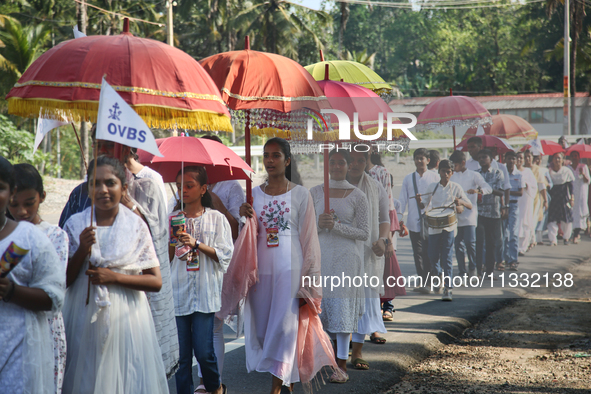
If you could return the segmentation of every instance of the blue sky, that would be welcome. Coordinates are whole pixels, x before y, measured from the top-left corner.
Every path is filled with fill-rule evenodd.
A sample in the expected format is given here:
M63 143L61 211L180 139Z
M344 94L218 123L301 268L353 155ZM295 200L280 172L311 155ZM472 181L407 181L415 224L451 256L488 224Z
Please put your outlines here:
M312 8L318 10L320 10L320 7L322 0L295 0L292 2L298 2L307 7Z

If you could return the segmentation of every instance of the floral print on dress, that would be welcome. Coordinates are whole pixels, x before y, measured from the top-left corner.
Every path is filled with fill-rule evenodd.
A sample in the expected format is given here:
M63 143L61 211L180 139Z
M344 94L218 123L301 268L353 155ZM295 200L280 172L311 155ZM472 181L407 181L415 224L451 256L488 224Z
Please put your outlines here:
M65 328L61 311L57 316L48 319L50 329L53 339L54 357L55 359L54 370L55 393L59 394L62 392L62 388L66 362L67 346L65 334ZM65 272L68 260L69 244L69 238L66 232L57 226L50 225L46 222L36 225L47 235L55 249L61 263L61 267Z
M276 228L280 231L290 230L289 221L286 219L285 214L290 212L290 208L285 205L287 205L286 201L272 200L268 205L264 205L263 209L260 213L259 219L265 228Z

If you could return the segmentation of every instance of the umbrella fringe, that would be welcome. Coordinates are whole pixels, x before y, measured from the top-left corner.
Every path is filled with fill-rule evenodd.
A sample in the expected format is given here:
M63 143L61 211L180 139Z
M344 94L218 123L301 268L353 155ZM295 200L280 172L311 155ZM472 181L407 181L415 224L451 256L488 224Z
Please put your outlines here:
M151 106L133 106L133 108L151 128L172 129L176 128L196 130L234 132L229 117L213 112L201 111L191 111L169 107ZM8 98L8 113L27 118L36 118L40 116L44 118L77 122L82 121L96 122L98 109L98 102L88 102L80 101L72 102L53 100Z
M307 140L307 132L303 131L296 131L274 128L269 127L260 129L256 127L252 127L250 131L252 135L268 137L278 137L291 140ZM339 131L330 131L326 132L314 132L313 135L312 141L323 142L334 142L339 140ZM398 139L405 136L404 132L399 129L394 129L392 133L393 139ZM378 129L378 127L374 127L366 130L360 130L361 135L374 135ZM385 138L386 132L385 130L382 134L383 138Z

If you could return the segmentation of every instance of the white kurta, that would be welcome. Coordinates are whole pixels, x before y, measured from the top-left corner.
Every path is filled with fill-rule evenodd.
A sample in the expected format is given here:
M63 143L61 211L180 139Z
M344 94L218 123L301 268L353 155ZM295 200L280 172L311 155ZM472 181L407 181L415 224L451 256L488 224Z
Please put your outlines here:
M89 304L86 305L88 277L85 273L88 268L89 257L85 261L73 284L68 288L63 312L68 342L67 362L63 389L64 393L84 394L89 393L100 393L119 394L140 393L157 394L168 393L168 384L149 304L145 292L116 285L90 286ZM138 275L145 269L156 267L160 265L154 249L148 228L141 218L120 204L118 214L112 226L96 228L97 244L93 245L92 258L94 263L126 275ZM90 207L83 212L73 215L64 226L70 240L70 256L74 255L79 246L79 234L90 224Z
M253 189L254 210L258 216L257 256L258 260L258 282L250 288L245 304L245 323L244 327L245 337L246 365L248 371L268 372L280 379L287 385L300 380L296 353L299 311L299 300L296 296L299 289L303 258L303 253L299 236L300 232L316 231L316 227L302 228L310 197L308 190L301 186L297 186L285 194L274 196L267 195L258 187ZM267 247L267 228L276 228L278 232L279 245L275 247Z
M62 386L66 363L67 345L62 312L60 311L57 315L49 319L50 328L53 338L55 366L54 367L54 376L56 388L55 392L58 394L62 392ZM65 276L68 259L69 256L68 251L69 240L66 232L62 230L59 226L52 225L44 221L35 226L44 232L54 247L61 263L60 267L64 276Z
M47 319L56 315L63 305L65 286L65 273L54 248L45 234L30 223L20 222L14 231L0 241L0 252L4 252L12 242L29 251L7 277L16 284L44 290L52 300L52 312L33 312L9 302L0 302L0 388L3 393L20 393L43 394L55 392L53 340Z
M519 252L525 253L529 246L532 232L535 231L535 226L538 224L534 217L534 202L536 195L538 192L538 181L530 168L524 167L518 170L522 173L522 181L527 185L522 191L522 196L518 197L519 217L519 236L520 240L519 245Z
M355 278L362 278L365 272L363 248L363 243L370 235L369 218L369 206L365 194L360 190L356 188L344 198L330 198L330 206L336 216L336 222L332 230L328 231L318 228L319 239L321 250L321 273L323 278L332 276L351 281L331 289L330 283L323 289L322 312L320 316L324 329L331 333L351 333L357 331L359 321L365 310L365 294L364 287L359 285ZM324 185L317 185L310 190L313 199L317 217L324 212Z
M573 210L573 228L587 229L587 219L589 216L588 200L589 190L589 182L585 182L585 181L580 173L581 170L586 175L587 179L591 179L589 169L586 164L580 163L575 170L570 165L569 168L573 171L575 180L573 186L575 200Z

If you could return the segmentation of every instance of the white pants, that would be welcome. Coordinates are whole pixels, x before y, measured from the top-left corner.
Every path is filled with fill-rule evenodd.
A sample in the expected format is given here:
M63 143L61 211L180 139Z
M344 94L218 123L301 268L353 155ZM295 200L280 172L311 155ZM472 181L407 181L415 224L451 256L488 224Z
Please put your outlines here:
M349 333L334 333L328 332L329 337L334 341L336 340L337 353L336 355L337 359L343 360L347 360L349 357L349 345L351 334Z
M558 226L558 222L548 222L548 235L550 243L557 243ZM563 238L568 241L571 237L572 229L572 223L560 222L560 226L563 232Z

